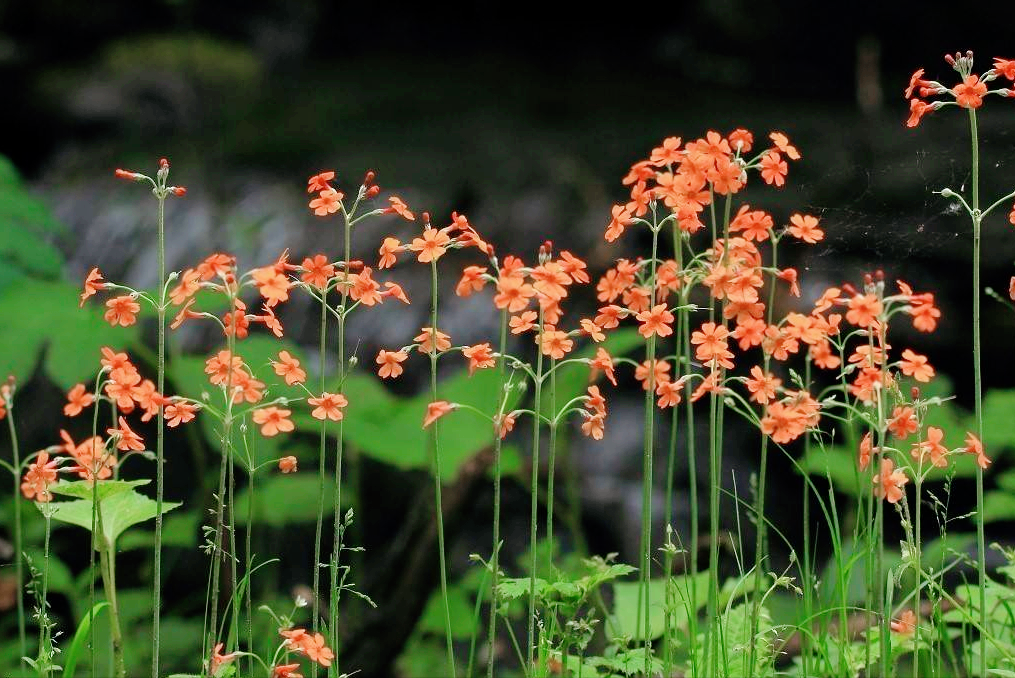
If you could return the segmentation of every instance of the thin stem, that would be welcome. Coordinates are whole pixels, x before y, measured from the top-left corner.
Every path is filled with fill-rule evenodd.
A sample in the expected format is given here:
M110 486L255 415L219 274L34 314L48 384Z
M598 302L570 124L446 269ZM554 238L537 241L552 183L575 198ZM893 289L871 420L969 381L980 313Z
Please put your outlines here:
M159 398L157 412L155 540L153 582L152 678L158 678L159 674L162 565L163 513L164 489L164 408L163 399ZM158 275L160 295L158 306L158 356L157 389L159 394L164 394L165 382L166 298L165 225L165 204L166 196L164 192L158 194Z
M654 436L656 333L651 333L647 340L646 353L648 380L644 402L643 484L642 491L641 548L639 610L642 614L638 620L644 622L644 667L646 676L651 675L652 637L650 623L651 540ZM658 246L658 228L652 227L652 254L648 284L650 295L654 298L656 283L656 273Z
M443 523L441 465L438 429L439 422L434 422L431 426L432 431L430 439L433 456L435 499L435 509L437 521L441 592L443 601L447 659L449 675L453 678L456 674L452 638L448 592L444 528ZM436 402L438 398L437 381L437 321L438 299L438 280L436 258L431 263L431 350L430 354L431 374L431 399Z
M538 497L538 476L539 464L541 397L543 366L542 338L543 332L543 311L540 305L538 322L537 353L537 364L533 405L533 422L530 491L531 495L530 512L530 583L528 613L527 659L526 672L530 676L534 670L535 626L535 596L537 561L537 545L538 527L537 523Z
M100 564L105 594L109 604L110 630L115 674L116 678L126 678L126 670L124 661L123 646L115 581L115 553L105 537L101 508L98 512L98 533L93 533L93 539L97 540L100 553Z
M14 467L13 480L15 573L20 653L22 657L27 655L26 622L23 595L23 584L24 580L23 565L23 543L20 480L21 472L21 463L18 439L14 422L13 398L6 403L8 407L7 420L12 447Z
M500 403L499 418L494 421L494 486L493 529L491 560L491 602L488 638L487 678L493 678L495 654L497 606L497 589L499 581L500 517L501 507L501 461L502 441L499 429L505 414L507 395L505 391L505 363L504 354L506 350L508 322L507 309L501 310L498 357L498 402Z
M981 345L980 291L981 225L982 216L979 210L979 152L977 120L975 110L970 107L969 112L972 158L973 285L973 348L975 413L978 439L983 440ZM986 598L985 535L983 515L984 495L983 470L977 464L976 481L977 510L976 514L978 561L979 607L981 628L986 630ZM979 669L980 675L986 675L986 640L982 631L980 638Z
M312 609L313 627L316 633L319 629L321 592L320 592L321 547L323 528L325 476L327 420L326 416L320 421L318 479L318 507L315 531L315 540L313 570L312 575L313 599ZM321 290L321 308L319 346L319 361L320 389L322 394L326 386L326 347L327 325L327 286ZM314 661L311 665L311 675L316 678L318 667Z
M556 415L556 373L554 369L557 360L551 357L550 364L550 412L555 413L550 425L547 491L546 536L549 552L549 562L552 562L554 553L553 534L554 494L554 481L558 422Z

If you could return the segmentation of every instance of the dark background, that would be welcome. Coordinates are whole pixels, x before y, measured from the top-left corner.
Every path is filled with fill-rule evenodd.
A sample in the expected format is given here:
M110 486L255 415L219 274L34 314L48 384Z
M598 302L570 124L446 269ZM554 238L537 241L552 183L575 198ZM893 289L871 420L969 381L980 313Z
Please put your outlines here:
M323 168L338 169L340 183L351 192L368 168L378 171L380 184L441 221L457 209L500 249L530 258L544 238L586 257L595 273L640 247L634 236L610 248L601 241L611 204L626 199L620 178L666 136L696 137L746 126L761 140L772 130L784 130L803 153L782 192L758 189L746 198L784 219L795 210L821 215L827 240L791 262L801 269L805 300L875 268L936 294L945 317L933 337L900 331L899 345L911 343L954 383L960 405L971 406L969 223L930 191L968 180L968 131L965 117L952 110L930 116L915 131L903 127L909 111L901 93L916 67L950 83L954 75L941 58L948 51L974 49L983 71L993 56L1014 56L1009 17L969 16L953 4L712 1L572 7L513 3L422 3L404 7L367 3L285 2L0 2L0 148L70 231L57 243L68 259L66 278L77 281L95 264L110 278L150 284L155 273L150 205L110 178L114 166L153 172L158 156L172 159L174 181L188 186L188 197L169 206L168 267L178 270L221 248L251 265L272 260L286 246L297 256L338 249L338 235L306 210L305 177ZM637 549L640 448L637 391L617 400L606 449L581 444L583 469L591 547L633 560ZM1007 192L1013 181L1013 103L992 98L981 113L984 201ZM370 314L351 328L367 355L405 342L424 321L425 303ZM1011 314L985 299L985 387L1011 385ZM984 284L1006 291L1015 254L1010 225L997 213L985 227ZM491 311L451 301L442 322L458 341L485 341L497 321ZM368 548L381 549L402 519L408 500L394 503L390 516L375 510L361 536ZM407 495L426 479L365 465L363 496L393 486ZM487 539L488 514L479 513L451 551L458 562ZM744 479L754 463L754 443L726 458ZM364 228L359 256L371 258L386 226ZM190 332L177 339L190 351L208 350L209 336ZM312 346L315 324L289 321L295 337ZM523 515L528 497L521 490L508 497L508 507ZM422 375L411 375L395 388L407 393L422 388ZM410 297L426 298L426 280L409 280ZM489 495L480 494L476 505L488 511ZM773 508L795 517L793 504ZM522 541L526 524L513 525Z

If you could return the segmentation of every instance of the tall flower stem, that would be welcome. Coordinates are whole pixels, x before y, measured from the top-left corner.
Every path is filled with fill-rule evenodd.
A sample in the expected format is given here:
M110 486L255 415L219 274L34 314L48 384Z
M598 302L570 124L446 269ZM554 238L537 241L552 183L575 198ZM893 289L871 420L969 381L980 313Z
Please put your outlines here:
M974 389L974 405L978 439L983 440L982 390L980 294L981 226L982 215L980 210L979 193L979 152L977 118L974 108L969 108L972 165L971 196L973 235L973 288L972 292ZM983 469L977 464L976 481L976 497L977 505L976 516L978 560L979 607L981 632L980 636L979 675L986 675L986 598L985 535L983 515L984 497Z
M540 436L541 402L543 374L543 354L542 350L543 326L543 311L540 305L538 322L537 351L537 365L534 383L533 422L530 491L531 495L530 512L530 588L529 592L527 642L528 641L526 674L531 675L534 669L535 627L535 595L537 564L538 510L538 483Z
M645 395L642 505L641 528L641 549L640 576L641 592L639 596L639 606L641 614L639 621L644 623L644 667L646 676L651 675L652 637L650 626L651 541L654 439L656 334L652 333L648 337L646 347L646 359L648 367L648 383ZM653 223L652 232L652 246L648 284L650 292L650 297L654 302L658 249L659 227Z
M456 674L451 628L450 611L448 592L445 541L442 502L442 476L438 429L439 422L434 422L431 427L430 444L432 452L435 499L435 509L438 533L440 580L444 614L448 675L454 678ZM431 259L431 349L430 353L431 375L431 401L438 401L437 379L437 362L438 358L437 339L438 279L436 259Z
M12 447L14 472L13 477L14 529L14 548L16 591L20 656L27 656L26 623L23 595L24 578L23 567L23 542L20 482L21 468L21 460L17 434L14 422L13 396L6 401L8 426Z
M106 540L101 508L98 512L98 532L93 534L93 538L98 546L100 555L100 565L104 589L106 598L109 603L110 629L113 656L114 670L116 678L126 678L123 642L120 623L118 602L115 579L115 551L112 545Z
M313 570L312 575L313 600L312 605L313 629L318 630L320 621L320 604L321 596L320 587L321 547L323 526L326 449L327 417L320 421L318 477L318 508L316 525ZM327 284L321 291L321 315L320 322L319 355L320 390L324 392L326 384L326 348L327 326L327 295L328 289ZM317 676L317 663L313 662L311 671L313 676Z
M554 554L553 533L554 501L554 481L556 457L557 433L558 423L555 415L557 406L556 393L556 360L551 357L549 374L550 382L550 389L549 393L551 418L549 429L549 447L547 489L546 532L546 537L549 551L548 558L552 564Z
M333 545L330 563L330 610L329 629L336 658L333 664L332 675L339 675L340 634L338 629L339 611L341 594L338 573L341 555L344 526L341 510L341 483L344 447L343 432L343 419L337 421L336 464L334 483L333 528ZM343 241L345 278L342 287L341 305L342 311L338 318L338 362L337 366L339 383L338 390L343 392L347 371L345 344L346 316L350 287L349 283L351 252L351 233L352 225L350 213L343 209L344 231Z
M493 678L493 672L495 656L494 648L496 639L497 600L497 590L499 579L500 519L501 505L501 463L502 441L499 429L504 418L507 401L505 390L505 362L504 355L507 349L508 314L506 309L501 311L498 356L498 392L499 411L494 423L494 489L493 530L491 558L491 596L488 643L487 678Z
M163 510L164 492L164 405L161 398L158 403L157 419L156 466L156 509L153 583L152 678L158 678L159 674L162 565ZM158 343L157 390L159 394L163 394L165 385L166 300L165 223L165 205L166 195L164 190L157 193L158 201L158 274L159 288L158 319Z

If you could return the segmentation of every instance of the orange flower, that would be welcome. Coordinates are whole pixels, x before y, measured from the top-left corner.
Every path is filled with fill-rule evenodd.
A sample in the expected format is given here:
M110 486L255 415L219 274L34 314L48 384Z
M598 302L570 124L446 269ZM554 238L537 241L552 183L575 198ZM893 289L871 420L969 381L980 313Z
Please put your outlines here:
M420 263L427 263L435 261L447 251L447 247L451 241L444 229L439 230L429 227L424 230L421 238L415 238L409 246L410 249L419 253L417 258Z
M918 425L913 407L905 406L898 406L893 409L892 419L888 423L888 429L895 437L901 440L906 438L911 434L917 431Z
M712 393L720 396L726 393L726 389L720 385L718 380L719 376L718 371L713 370L706 376L692 394L691 398L691 402L696 402L707 393Z
M762 344L767 326L763 319L752 318L748 318L739 322L731 335L738 340L738 344L741 350L746 350L753 346L758 346Z
M456 287L456 295L463 297L469 297L473 292L482 290L486 283L486 279L482 276L487 272L487 267L473 266L468 266L464 270L461 278Z
M626 227L633 223L633 216L626 206L613 205L611 219L605 231L605 238L608 242L612 242L618 239L623 233Z
M861 440L859 447L859 467L860 471L865 471L869 464L873 450L872 445L872 437L870 432L868 431Z
M169 293L170 298L173 304L179 306L192 297L200 288L201 277L197 270L188 268L180 275L179 282Z
M127 327L134 324L136 320L136 315L140 310L140 305L129 295L112 298L106 302L107 310L104 315L105 320L115 327L119 325L123 327Z
M397 254L401 252L405 249L401 243L396 238L390 237L385 237L378 251L380 258L378 265L378 269L383 269L392 267L397 261Z
M874 495L879 498L884 498L890 503L897 503L904 495L902 488L909 480L903 469L896 469L891 459L883 458L880 467L880 471L873 480L874 488Z
M207 281L217 277L229 280L232 276L232 269L235 264L235 257L220 253L209 255L196 269L202 280Z
M384 284L385 289L381 294L382 297L392 297L408 305L410 302L402 287L398 284L387 280Z
M294 430L294 425L289 418L292 410L282 409L273 406L259 409L255 409L252 413L252 418L255 423L261 426L261 433L266 437L272 437L281 432L290 432Z
M994 57L993 68L998 74L1010 80L1015 81L1015 60L1006 59L998 57Z
M382 297L379 292L380 286L372 277L372 269L365 266L361 273L353 274L350 278L352 285L349 291L350 297L355 301L359 301L366 306L371 306L382 302Z
M627 311L619 306L613 305L600 307L594 321L598 326L604 329L613 329L619 326L619 320L627 315Z
M924 356L917 354L908 348L903 351L903 359L899 362L899 367L906 376L911 376L917 381L927 383L935 374L933 367L928 363L928 359Z
M782 160L780 154L775 151L768 151L761 160L761 175L765 183L778 187L782 187L785 183L785 178L788 171L788 166L786 161Z
M316 662L324 667L330 666L335 656L332 650L325 645L323 635L319 633L310 634L302 629L295 629L291 631L285 631L281 633L289 639L287 643L292 651L306 655L312 661Z
M279 361L269 361L275 371L276 375L284 377L286 384L290 386L303 383L306 378L306 373L300 366L300 361L296 359L287 351L283 350L278 355Z
M428 404L422 427L426 428L432 424L438 419L454 409L456 405L451 404L446 401L435 401Z
M531 276L534 281L532 287L538 292L551 299L558 301L566 296L567 291L565 286L571 284L571 279L563 270L557 262L549 261L532 269Z
M933 295L926 295L930 297L930 301L919 303L914 302L909 311L913 318L913 324L915 329L924 332L933 332L937 324L937 319L941 317L941 312L933 305Z
M436 344L437 352L447 351L451 346L449 335L429 327L423 327L420 334L413 339L419 344L418 349L420 353L432 353L434 346L433 341L436 334Z
M738 128L728 135L728 140L731 148L741 154L749 152L753 145L753 134L747 130Z
M288 300L288 292L291 286L288 278L277 270L275 266L268 266L254 269L252 277L260 293L265 298L267 306L273 306L280 302Z
M212 676L216 675L220 667L229 663L235 659L236 653L221 654L221 650L225 647L223 643L217 643L213 649L210 659L209 666L209 672Z
M130 428L123 416L119 416L118 419L119 428L107 428L107 435L114 437L118 437L116 448L122 451L143 451L145 448L142 438Z
M790 144L788 138L783 134L779 132L773 132L768 136L773 142L778 150L786 154L791 160L799 160L801 156L796 148Z
M287 474L292 473L297 471L298 458L294 456L287 456L279 459L278 462L278 467L282 473Z
M321 190L318 197L310 201L309 207L314 210L314 214L318 216L326 216L339 210L344 194L330 187Z
M893 619L890 623L890 628L892 632L906 636L911 635L915 632L917 620L914 610L908 609L901 613L897 619Z
M654 334L662 337L669 336L673 331L670 325L674 320L674 316L667 308L666 304L659 304L646 311L637 314L636 318L641 324L638 331L641 335L647 339Z
M97 293L96 292L105 288L105 283L101 282L104 278L98 268L92 268L86 277L83 287L83 291L80 297L80 302L79 307L83 307L85 300Z
M584 435L595 440L602 440L605 429L605 415L597 414L592 415L585 413L585 419L581 427Z
M84 384L77 384L67 394L68 403L64 407L64 414L67 416L77 416L85 408L89 407L94 402L94 395L86 391Z
M241 357L234 355L230 357L230 353L224 350L206 360L205 373L209 375L209 380L212 385L225 385L229 379L230 371L232 372L232 380L234 384L238 383L239 379L246 376L246 374L243 369L244 365Z
M872 294L861 295L857 294L850 298L848 304L849 309L846 314L846 320L855 325L861 327L870 327L882 312L883 308L881 301Z
M587 264L582 260L574 256L568 251L561 251L559 263L561 268L574 282L586 284L591 282L587 272Z
M466 347L462 350L463 354L469 361L469 372L470 376L478 369L490 368L496 366L496 361L489 343L484 342L480 344Z
M675 381L668 381L660 382L656 388L656 393L659 397L657 404L659 408L673 407L681 402L681 391L683 388L685 379L682 378Z
M271 678L304 678L303 675L297 672L301 665L295 662L294 664L276 665L272 670Z
M551 328L544 328L544 331L534 339L540 346L542 353L558 360L562 358L573 349L573 341L569 339L566 332L555 330Z
M981 82L977 76L972 74L965 77L962 83L956 85L953 91L957 102L960 107L971 109L979 108L983 102L983 97L987 91L987 87L985 83Z
M725 327L712 322L705 322L700 329L693 332L691 338L691 344L696 346L696 358L701 361L706 362L718 357L722 360L727 352L728 345L726 339L729 333Z
M602 370L605 374L608 380L615 386L617 385L614 369L614 364L610 355L606 350L600 347L597 350L595 357L588 363L593 370Z
M781 380L768 373L763 373L762 369L758 366L753 366L750 372L751 377L746 379L745 385L751 394L750 399L757 403L764 405L775 399L776 391L781 385Z
M581 319L580 324L582 331L591 338L594 342L598 343L605 340L605 334L601 331L600 327L591 320L587 319Z
M308 403L316 408L311 412L311 416L320 420L330 419L334 421L339 421L343 419L344 415L342 409L348 405L348 401L344 395L325 392L319 397L308 398Z
M761 430L766 435L771 436L772 440L781 444L790 442L804 433L807 425L807 417L799 410L779 402L769 404L766 415L761 421Z
M937 105L925 102L918 99L914 98L910 100L910 116L907 120L906 124L908 128L913 128L917 126L924 115L935 110Z
M175 427L182 423L186 423L194 419L196 415L197 407L193 404L182 401L174 401L165 406L164 416L168 427Z
M42 503L51 501L52 495L47 488L57 480L57 468L59 463L57 459L50 460L47 452L43 451L39 453L34 462L30 464L21 482L21 491L25 498Z
M380 366L378 373L381 378L396 378L404 371L400 363L406 360L408 356L402 351L392 351L380 350L375 361Z
M921 460L928 453L931 458L931 462L935 467L942 468L947 466L946 458L949 450L941 443L943 437L943 433L942 429L932 426L927 428L927 439L919 442L913 446L911 453L912 457L917 460Z
M390 196L388 199L391 206L385 209L385 213L393 213L397 214L407 221L415 221L415 216L408 208L405 202L400 198L396 196Z
M322 290L327 286L328 280L335 275L335 267L330 263L328 258L322 254L318 254L311 258L307 257L303 261L301 265L303 272L300 279L305 283Z
M977 436L970 432L967 432L965 440L966 444L965 449L967 453L976 455L976 464L985 471L992 462L985 454L982 443Z
M664 360L656 360L654 367L653 382L656 386L660 383L670 380L669 373L671 367L670 363ZM649 386L649 365L647 360L636 367L635 378L642 383L643 390L648 390Z
M747 204L741 206L736 216L730 223L730 232L735 233L741 233L745 239L760 242L767 240L770 236L773 225L772 217L760 210L750 211Z
M593 413L605 415L606 413L606 401L600 392L599 388L596 385L592 385L587 388L587 394L584 401Z
M790 218L791 225L788 230L793 236L810 244L814 244L823 239L824 233L818 226L818 219L812 216L808 215L793 214Z
M502 275L497 282L497 293L494 298L494 304L499 309L506 309L513 314L525 309L536 292L532 286L526 283L520 275Z
M311 193L325 190L329 188L329 182L335 178L335 171L326 171L312 176L308 180L308 185L307 192Z
M512 431L516 422L515 416L512 413L504 416L502 421L497 426L497 417L495 417L495 430L501 439L504 439L508 433Z

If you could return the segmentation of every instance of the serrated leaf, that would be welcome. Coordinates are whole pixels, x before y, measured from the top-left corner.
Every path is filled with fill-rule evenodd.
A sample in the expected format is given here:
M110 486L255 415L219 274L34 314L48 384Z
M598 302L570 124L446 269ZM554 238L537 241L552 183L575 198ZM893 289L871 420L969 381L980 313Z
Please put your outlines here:
M157 503L132 489L127 492L120 492L99 501L99 509L103 533L108 544L112 544L130 526L144 522L157 516ZM48 505L48 509L52 511L52 519L78 526L90 531L92 523L93 504L91 500L76 500L65 502L53 502ZM181 505L179 502L163 502L162 512L165 513Z

